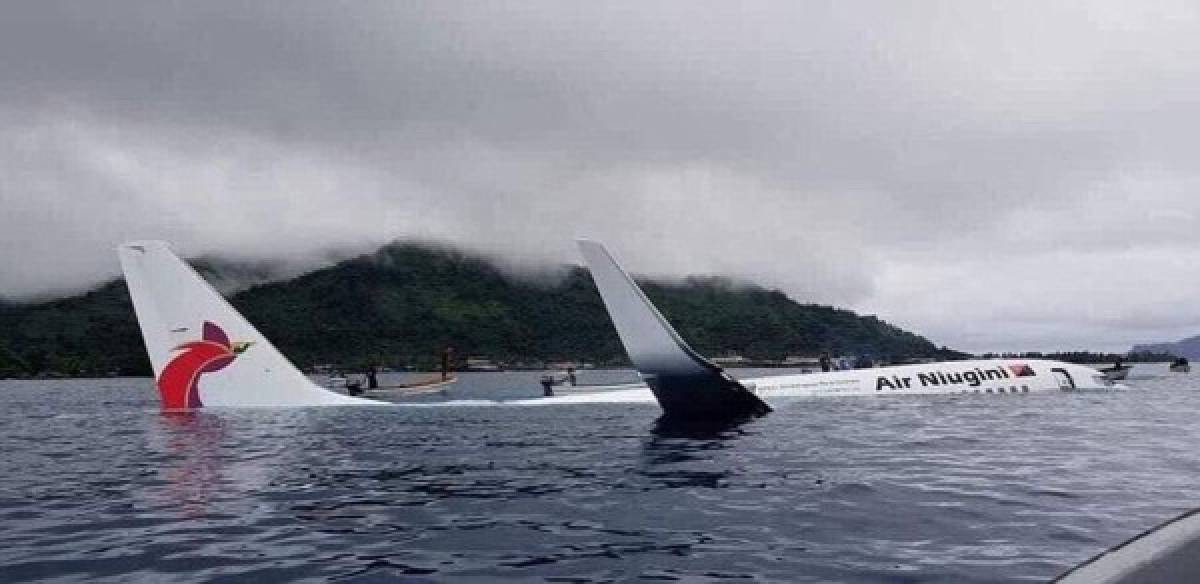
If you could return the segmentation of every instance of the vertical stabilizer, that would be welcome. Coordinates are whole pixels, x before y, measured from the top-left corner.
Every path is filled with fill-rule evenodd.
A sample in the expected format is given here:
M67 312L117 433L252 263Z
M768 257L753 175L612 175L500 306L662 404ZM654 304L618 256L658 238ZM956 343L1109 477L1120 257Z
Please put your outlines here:
M118 254L164 408L173 409L207 406L299 406L380 403L336 393L317 386L295 367L194 270L171 252L166 243L160 241L129 242L118 247Z
M762 415L771 410L766 404L726 373L690 348L601 244L586 240L577 240L578 245L600 293L605 306L631 361L650 387L668 417L700 420L737 418Z

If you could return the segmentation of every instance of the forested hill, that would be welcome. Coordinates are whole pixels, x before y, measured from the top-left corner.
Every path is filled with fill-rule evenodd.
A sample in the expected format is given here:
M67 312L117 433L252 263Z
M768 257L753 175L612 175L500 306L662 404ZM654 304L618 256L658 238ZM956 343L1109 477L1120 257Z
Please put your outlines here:
M607 365L627 362L587 271L573 266L559 282L539 284L508 276L488 260L443 246L396 242L369 254L286 281L263 284L236 293L231 300L280 349L302 368L318 363L431 366L442 348L453 346L458 356L485 355L501 361L582 360ZM829 307L796 303L780 292L717 278L692 278L674 283L642 281L645 291L697 350L710 356L734 352L751 358L778 359L787 355L829 352L892 357L934 356L940 353L930 341L876 319ZM79 375L114 373L147 374L149 369L124 282L114 281L82 295L38 304L0 305L0 377L56 373ZM202 270L210 280L221 275L211 268Z
M1176 342L1136 345L1130 351L1135 353L1139 352L1168 353L1175 356L1181 357L1185 357L1191 360L1200 360L1200 336L1194 336Z

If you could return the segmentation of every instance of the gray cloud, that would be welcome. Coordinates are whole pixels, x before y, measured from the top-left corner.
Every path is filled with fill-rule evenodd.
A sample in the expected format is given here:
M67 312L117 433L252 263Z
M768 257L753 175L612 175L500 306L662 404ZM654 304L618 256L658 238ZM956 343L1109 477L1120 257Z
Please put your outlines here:
M718 271L782 287L797 299L851 306L926 333L938 342L973 350L1082 347L1120 349L1133 342L1185 336L1200 328L1200 312L1187 299L1200 285L1196 152L1200 110L1200 15L1192 2L1007 3L1001 8L956 2L604 3L177 2L29 3L6 7L0 30L0 292L17 298L83 287L117 271L109 249L124 238L166 237L185 253L281 259L303 266L399 237L449 240L498 255L520 268L575 259L570 239L578 234L604 239L636 271L666 274Z

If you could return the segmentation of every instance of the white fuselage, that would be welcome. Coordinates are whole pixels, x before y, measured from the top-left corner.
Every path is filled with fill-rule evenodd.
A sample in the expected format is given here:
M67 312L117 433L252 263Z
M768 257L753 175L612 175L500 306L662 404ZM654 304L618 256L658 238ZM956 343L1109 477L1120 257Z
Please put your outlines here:
M806 374L773 376L741 380L743 385L766 400L774 396L837 396L984 393L1022 393L1082 389L1103 389L1113 387L1099 371L1083 366L1053 361L1016 359L1012 360L986 360L954 361Z
M1122 388L1108 381L1101 372L1089 367L1053 361L1016 359L956 361L802 374L796 374L740 379L741 384L769 403L773 398L794 397L831 398L865 396L899 396L953 394L1002 394L1059 391L1112 389ZM656 398L648 388L625 389L628 384L607 390L514 401L515 404L621 403L654 402Z

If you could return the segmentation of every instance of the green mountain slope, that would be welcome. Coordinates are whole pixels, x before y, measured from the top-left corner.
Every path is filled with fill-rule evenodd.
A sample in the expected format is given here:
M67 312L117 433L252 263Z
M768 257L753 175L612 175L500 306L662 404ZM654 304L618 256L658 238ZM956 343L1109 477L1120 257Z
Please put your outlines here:
M510 277L486 259L446 247L397 242L372 253L286 281L258 285L235 294L231 301L297 364L332 363L355 366L367 363L431 366L443 347L452 346L460 357L479 354L506 361L575 359L603 363L625 363L625 357L587 271L572 266L560 282L539 285ZM825 351L899 357L932 356L940 353L931 342L878 320L831 307L795 303L780 292L717 278L691 278L677 283L643 282L646 292L698 351L711 355L732 352L755 358L772 358ZM79 296L37 304L0 306L0 375L148 373L148 367L124 283L116 281ZM212 280L223 268L212 261L203 270Z

